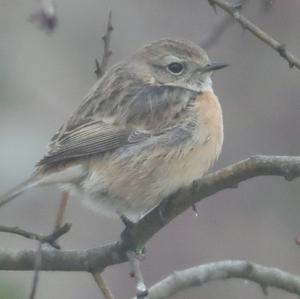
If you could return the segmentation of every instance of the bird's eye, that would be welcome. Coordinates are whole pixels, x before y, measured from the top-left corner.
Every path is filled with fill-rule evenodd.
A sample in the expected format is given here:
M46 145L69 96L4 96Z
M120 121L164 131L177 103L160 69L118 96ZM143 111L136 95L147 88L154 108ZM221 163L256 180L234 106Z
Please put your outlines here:
M172 73L177 75L182 73L183 69L184 68L182 63L177 62L173 62L171 63L167 66L167 69Z

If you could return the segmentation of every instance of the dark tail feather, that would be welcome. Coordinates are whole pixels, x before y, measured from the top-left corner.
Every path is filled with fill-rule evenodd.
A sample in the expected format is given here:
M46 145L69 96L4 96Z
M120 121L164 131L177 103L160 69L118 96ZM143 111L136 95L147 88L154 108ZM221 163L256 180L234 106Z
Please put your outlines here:
M35 181L34 177L30 177L29 179L25 181L18 185L14 188L5 194L0 196L0 207L6 204L12 200L20 195L27 190L36 185L36 181Z

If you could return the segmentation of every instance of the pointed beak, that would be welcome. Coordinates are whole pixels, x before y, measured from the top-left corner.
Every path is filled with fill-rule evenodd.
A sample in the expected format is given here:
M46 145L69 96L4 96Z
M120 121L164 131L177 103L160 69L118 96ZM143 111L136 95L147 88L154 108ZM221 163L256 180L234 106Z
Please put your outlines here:
M210 63L203 68L201 69L201 73L204 73L213 71L222 69L228 66L228 64L216 62L212 62Z

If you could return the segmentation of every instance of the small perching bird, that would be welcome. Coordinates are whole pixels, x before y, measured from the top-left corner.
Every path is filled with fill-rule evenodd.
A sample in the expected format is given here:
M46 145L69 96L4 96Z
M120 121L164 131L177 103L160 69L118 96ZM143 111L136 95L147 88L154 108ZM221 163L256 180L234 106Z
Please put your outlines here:
M165 39L153 42L137 51L134 55L109 69L84 98L83 102L52 138L47 154L39 161L33 174L29 179L2 197L0 205L9 201L30 188L39 186L56 184L81 194L84 202L97 211L122 215L134 220L159 204L163 198L180 188L203 176L220 154L223 141L223 128L222 111L218 100L214 93L211 78L212 71L224 68L227 64L219 63L212 63L203 49L190 42Z

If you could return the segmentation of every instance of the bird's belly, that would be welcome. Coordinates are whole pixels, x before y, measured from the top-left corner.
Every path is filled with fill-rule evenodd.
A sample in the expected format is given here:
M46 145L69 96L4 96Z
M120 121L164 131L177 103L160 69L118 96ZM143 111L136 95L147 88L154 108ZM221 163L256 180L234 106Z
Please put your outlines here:
M142 150L138 148L127 154L118 153L113 157L91 160L89 167L89 174L81 184L81 188L87 197L86 202L95 210L102 212L106 210L129 216L133 214L141 215L159 204L161 200L181 187L189 185L196 179L201 178L217 158L220 152L223 140L223 132L222 113L217 98L207 94L202 97L197 108L202 116L199 128L199 132L195 131L194 136L190 142L186 144L171 148L163 148L159 147L155 148L151 151ZM197 138L198 135L207 136L207 138ZM205 113L200 110L205 109Z
M143 214L160 203L161 200L181 187L191 184L194 180L202 177L216 158L216 151L210 143L203 145L195 145L184 151L178 149L167 152L154 152L149 156L140 157L139 163L134 155L121 163L107 162L103 161L94 163L94 167L90 170L90 174L81 185L84 195L86 195L85 203L94 210L106 213L110 211L114 213L127 215L130 218L134 219L133 215L139 215Z

